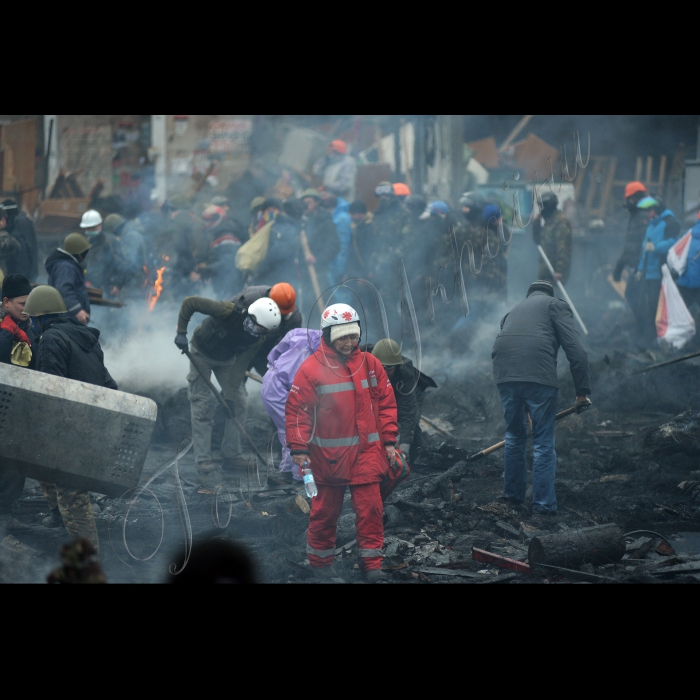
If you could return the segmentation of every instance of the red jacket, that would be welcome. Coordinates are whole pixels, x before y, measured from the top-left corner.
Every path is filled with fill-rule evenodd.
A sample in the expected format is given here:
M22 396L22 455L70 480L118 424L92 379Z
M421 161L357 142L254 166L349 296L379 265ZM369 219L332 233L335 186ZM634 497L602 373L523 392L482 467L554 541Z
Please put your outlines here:
M372 355L356 349L348 358L344 358L322 341L318 350L304 362L296 373L286 405L286 439L292 454L309 453L315 482L326 485L378 483L388 471L388 462L384 444L395 441L398 433L396 401L392 387L380 362Z

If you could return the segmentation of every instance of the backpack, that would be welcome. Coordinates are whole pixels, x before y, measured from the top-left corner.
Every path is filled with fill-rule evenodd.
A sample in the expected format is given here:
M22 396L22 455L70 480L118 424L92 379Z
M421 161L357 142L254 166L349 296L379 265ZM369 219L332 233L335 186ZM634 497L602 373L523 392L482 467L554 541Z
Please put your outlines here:
M236 268L242 271L253 272L260 265L267 255L269 246L271 229L274 223L274 220L264 225L255 235L238 249L235 260Z

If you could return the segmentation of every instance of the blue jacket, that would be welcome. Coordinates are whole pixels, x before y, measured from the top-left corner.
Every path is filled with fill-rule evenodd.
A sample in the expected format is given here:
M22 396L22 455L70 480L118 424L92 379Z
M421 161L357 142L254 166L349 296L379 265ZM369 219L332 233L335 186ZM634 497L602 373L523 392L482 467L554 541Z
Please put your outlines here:
M69 314L73 316L82 310L90 314L90 303L83 270L79 263L72 255L57 247L47 258L45 265L48 276L48 285L52 286L60 292L66 305Z
M352 220L348 212L349 204L344 198L338 196L338 203L332 214L333 223L335 224L336 230L340 245L340 249L337 255L331 262L329 266L329 285L339 284L342 280L347 264L352 236L351 224Z
M676 241L681 228L670 209L666 209L661 214L650 221L647 226L645 237L642 243L641 257L637 269L645 273L645 280L661 280L661 265L665 263L667 253ZM645 251L645 246L648 241L654 244L655 250L649 252Z
M700 288L700 221L698 221L692 229L692 237L689 246L686 270L677 280L677 285L681 287L692 288Z

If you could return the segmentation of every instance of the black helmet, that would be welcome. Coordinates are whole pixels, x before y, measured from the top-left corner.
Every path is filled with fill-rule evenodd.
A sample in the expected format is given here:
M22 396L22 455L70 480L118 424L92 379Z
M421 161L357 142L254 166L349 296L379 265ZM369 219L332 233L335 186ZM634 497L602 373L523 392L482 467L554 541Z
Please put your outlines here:
M542 209L555 208L558 204L558 198L554 193L550 192L543 193L540 198Z
M477 192L472 191L463 193L460 198L459 201L460 206L464 207L468 207L472 210L481 210L487 203L483 195Z
M404 204L408 210L415 214L420 214L424 212L426 208L427 204L426 198L419 194L413 194L406 197Z

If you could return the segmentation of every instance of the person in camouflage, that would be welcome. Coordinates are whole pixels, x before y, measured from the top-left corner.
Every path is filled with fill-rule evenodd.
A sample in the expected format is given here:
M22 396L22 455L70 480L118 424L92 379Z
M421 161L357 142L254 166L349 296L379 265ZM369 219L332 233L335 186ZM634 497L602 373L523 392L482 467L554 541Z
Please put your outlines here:
M476 288L491 298L505 301L507 297L507 259L509 248L500 242L500 230L502 225L505 239L510 240L510 230L502 221L502 216L500 208L494 204L488 204L483 208L481 225L476 230L477 234L473 242L475 253L475 263L478 267L481 259L481 269L476 280Z
M571 225L563 213L557 209L558 199L556 195L550 192L545 192L541 197L541 213L533 220L533 237L536 245L541 245L555 272L554 280L545 262L540 257L539 274L539 279L552 282L561 281L564 285L568 279L571 268L572 240L572 230Z
M40 372L116 390L117 386L105 366L103 352L99 343L99 331L94 328L89 328L67 313L66 306L58 290L50 286L40 285L29 294L23 311L30 317L38 334L35 342L36 352L36 369ZM99 552L98 532L88 491L42 481L41 486L50 508L50 515L41 522L48 527L56 527L63 524L72 538L87 538L96 552ZM56 429L70 429L69 421Z
M54 584L77 584L81 583L96 584L103 584L108 582L97 557L97 552L88 539L80 538L62 546L60 550L61 566L53 570L47 577L47 583Z

